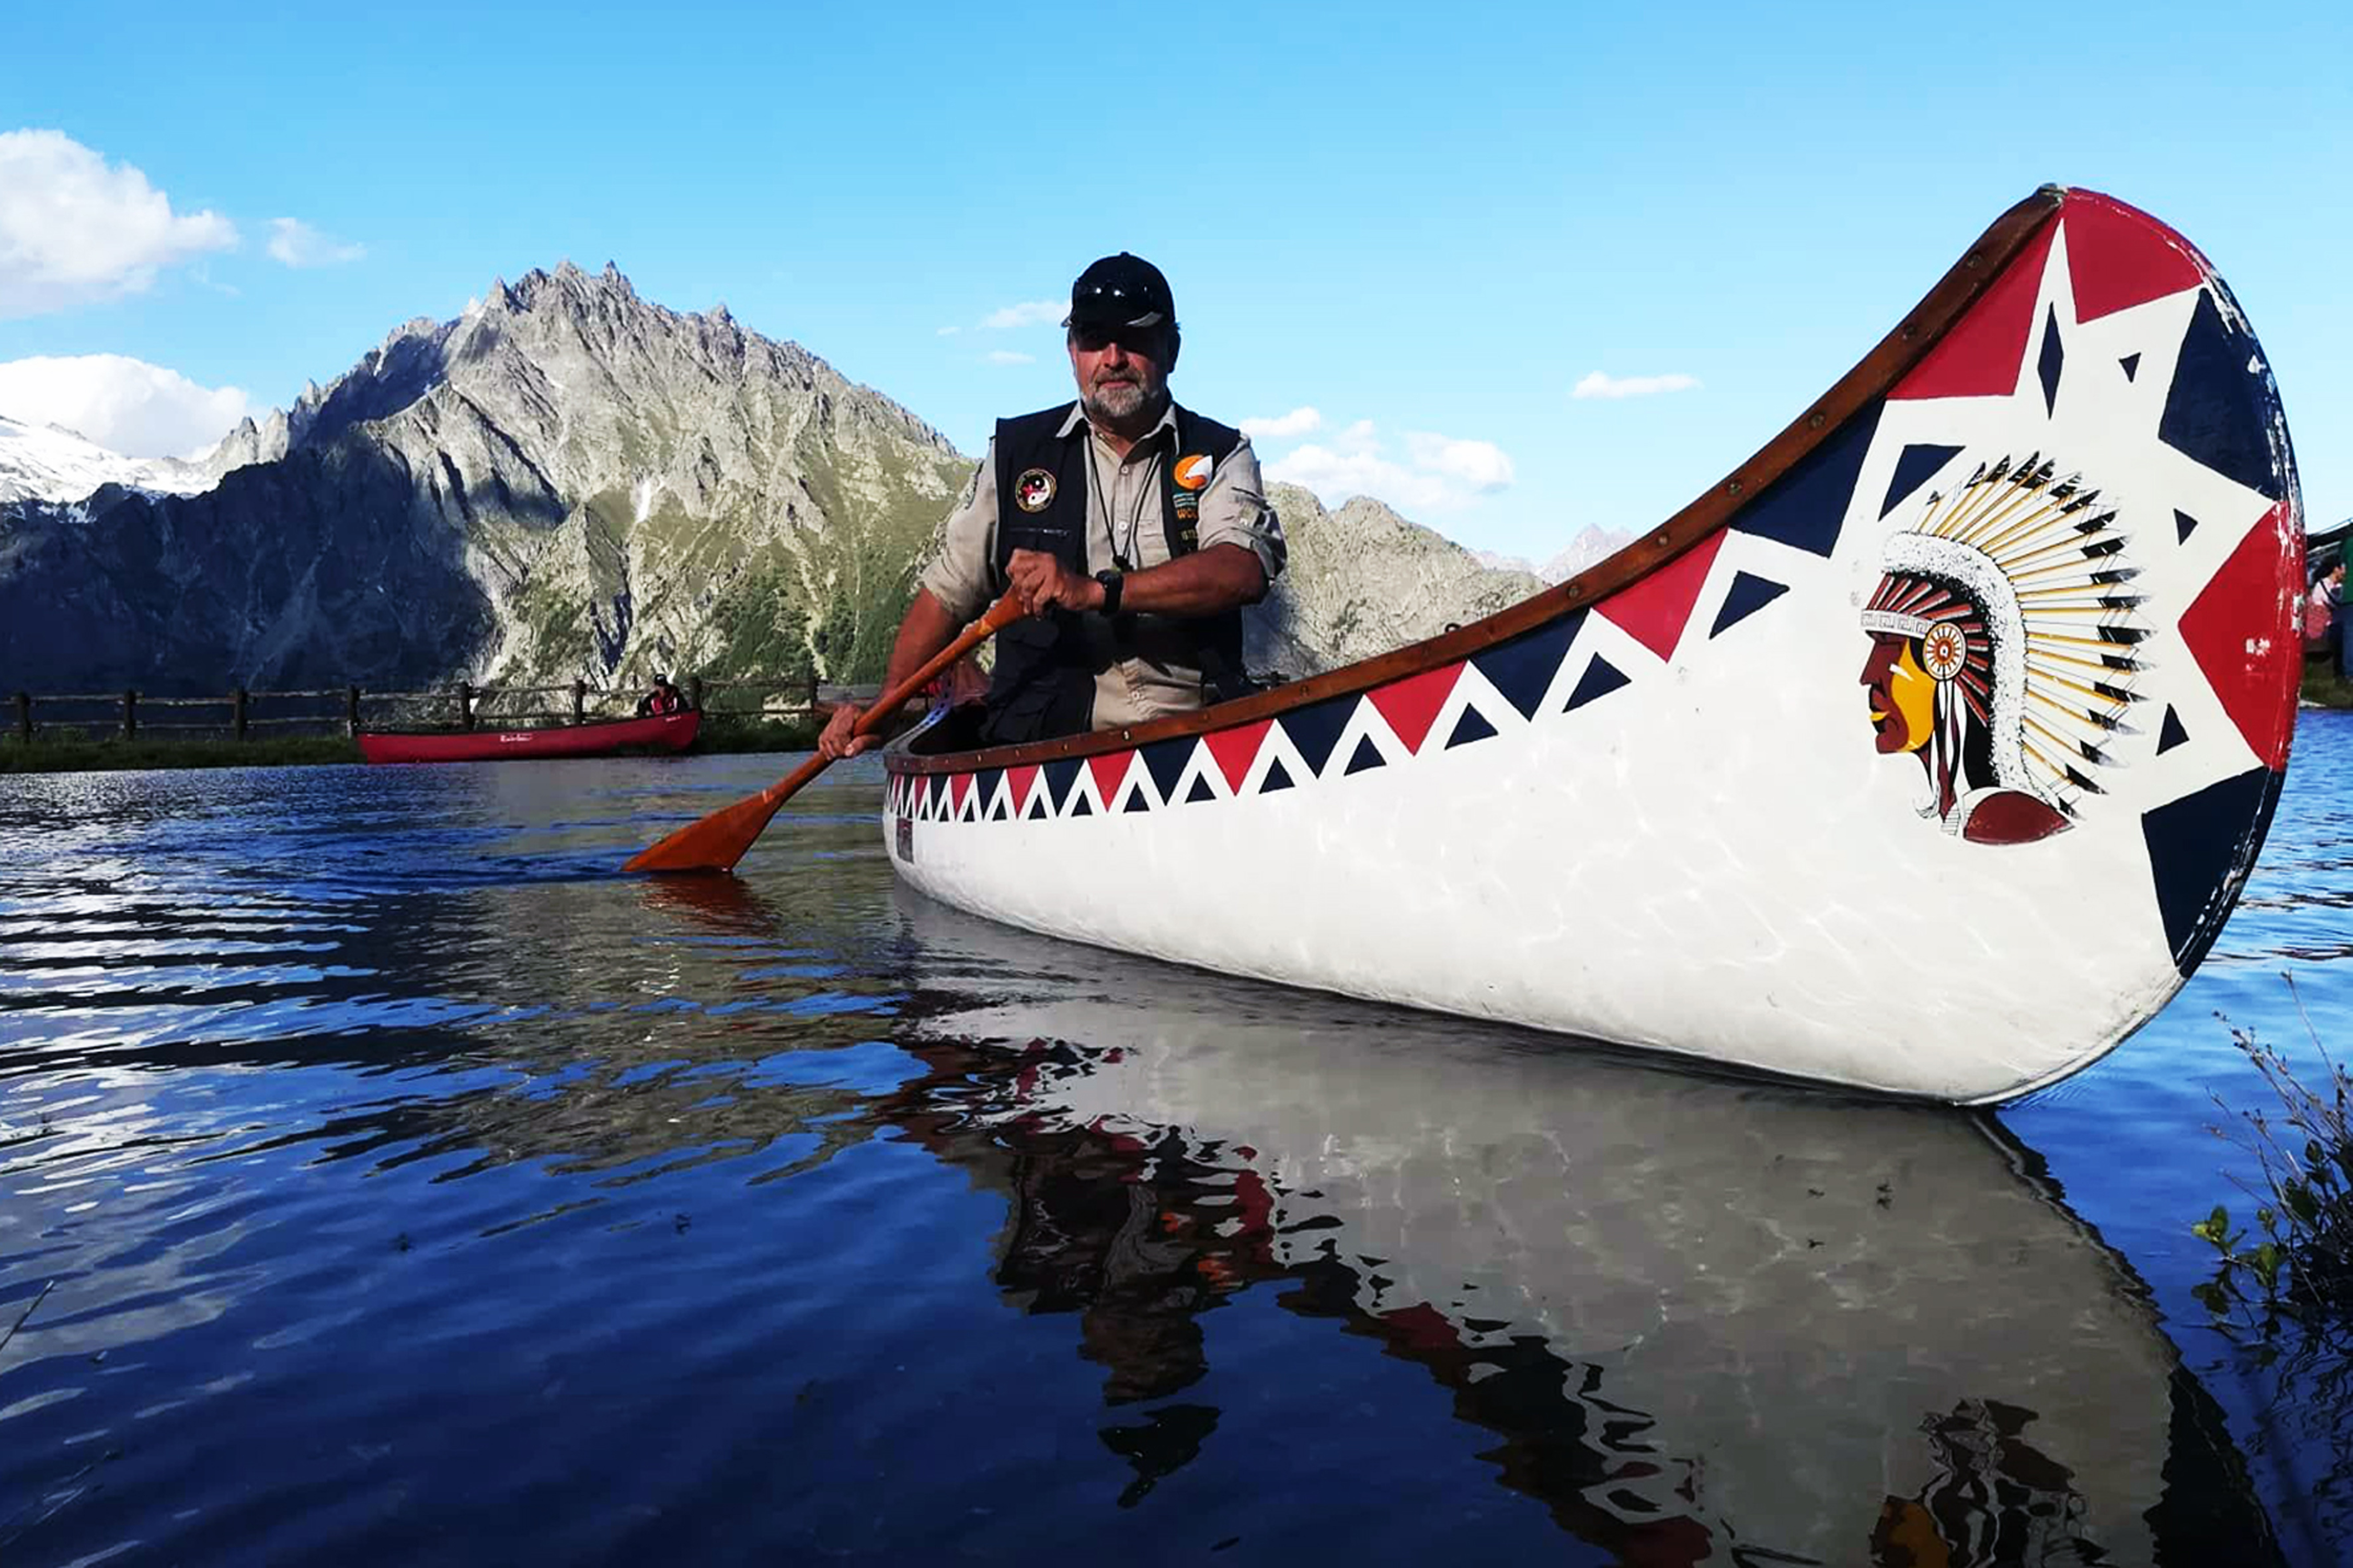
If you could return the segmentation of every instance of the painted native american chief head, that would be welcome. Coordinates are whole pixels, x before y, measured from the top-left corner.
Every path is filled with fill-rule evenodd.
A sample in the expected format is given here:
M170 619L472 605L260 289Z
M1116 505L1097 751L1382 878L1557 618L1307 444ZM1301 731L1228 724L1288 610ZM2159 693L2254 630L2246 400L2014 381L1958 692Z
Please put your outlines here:
M2105 793L2095 775L2111 763L2111 737L2125 732L2145 627L2137 624L2116 513L2075 476L2054 480L2055 463L2036 456L1983 465L1952 494L1931 494L1913 528L1892 535L1882 554L1883 574L1860 617L1873 642L1862 673L1881 752L1918 755L1929 787L1920 812L1963 839L1984 844L2030 843L2069 827L2082 796Z

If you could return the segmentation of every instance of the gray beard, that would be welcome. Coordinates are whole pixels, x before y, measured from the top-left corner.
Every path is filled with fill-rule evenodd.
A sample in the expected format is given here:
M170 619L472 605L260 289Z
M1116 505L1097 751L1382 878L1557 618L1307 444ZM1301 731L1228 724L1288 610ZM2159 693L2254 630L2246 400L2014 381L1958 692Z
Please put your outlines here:
M1155 398L1142 384L1134 383L1092 391L1082 397L1082 407L1092 422L1122 436L1139 437L1157 422L1166 402L1166 394Z

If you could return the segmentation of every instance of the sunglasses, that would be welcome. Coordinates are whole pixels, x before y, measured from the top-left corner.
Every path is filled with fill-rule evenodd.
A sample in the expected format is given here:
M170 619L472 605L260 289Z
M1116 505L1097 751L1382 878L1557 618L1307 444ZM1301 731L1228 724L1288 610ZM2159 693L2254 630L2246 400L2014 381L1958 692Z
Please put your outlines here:
M1115 323L1108 324L1074 323L1070 329L1071 340L1082 352L1100 353L1116 343L1128 353L1155 359L1164 357L1168 333L1165 324L1144 327Z

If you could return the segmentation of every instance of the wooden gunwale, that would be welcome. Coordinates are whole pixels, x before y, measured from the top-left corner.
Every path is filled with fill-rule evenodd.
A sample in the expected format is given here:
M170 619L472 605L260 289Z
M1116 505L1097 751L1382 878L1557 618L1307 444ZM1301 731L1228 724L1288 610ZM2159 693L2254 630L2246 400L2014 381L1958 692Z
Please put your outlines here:
M1112 752L1169 739L1202 734L1271 717L1333 697L1353 694L1457 661L1603 598L1651 572L1711 535L1873 399L1885 395L1926 354L2063 206L2063 188L2047 184L1999 217L1905 318L1822 396L1749 459L1655 531L1565 582L1469 626L1348 666L1190 713L1121 729L960 752L920 755L894 750L885 758L890 773L923 774L1029 765Z

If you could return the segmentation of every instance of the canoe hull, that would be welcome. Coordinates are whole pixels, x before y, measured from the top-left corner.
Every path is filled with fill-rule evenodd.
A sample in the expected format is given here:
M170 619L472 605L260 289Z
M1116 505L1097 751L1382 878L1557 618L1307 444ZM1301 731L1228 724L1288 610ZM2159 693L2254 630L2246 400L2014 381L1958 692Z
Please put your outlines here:
M426 732L363 731L357 738L364 760L372 763L438 763L595 757L630 752L676 752L691 745L699 731L700 712L684 712L560 727Z
M1206 715L1203 732L1008 767L897 752L883 831L901 877L931 897L1029 930L1229 972L1846 1085L1971 1104L2013 1098L2094 1061L2165 1004L2219 931L2269 823L2294 719L2302 553L2295 480L2273 382L2226 289L2179 236L2108 199L2071 191L1949 327L1680 552L1588 602L1465 633L1400 675L1303 704Z

